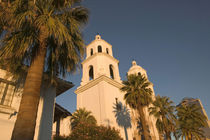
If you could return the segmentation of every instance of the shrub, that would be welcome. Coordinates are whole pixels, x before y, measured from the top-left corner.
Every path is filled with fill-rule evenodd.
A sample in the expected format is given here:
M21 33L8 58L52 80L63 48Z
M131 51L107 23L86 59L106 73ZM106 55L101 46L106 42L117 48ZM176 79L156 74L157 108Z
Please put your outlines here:
M119 134L119 131L114 128L102 126L98 126L93 124L84 123L80 123L72 132L69 137L69 140L122 140L122 139Z
M60 136L54 136L53 140L68 140L68 137Z

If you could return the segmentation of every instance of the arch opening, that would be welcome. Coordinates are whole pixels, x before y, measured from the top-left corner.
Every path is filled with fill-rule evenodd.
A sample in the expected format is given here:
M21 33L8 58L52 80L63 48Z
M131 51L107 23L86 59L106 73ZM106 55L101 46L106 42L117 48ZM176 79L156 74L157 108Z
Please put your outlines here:
M113 66L111 65L109 66L110 74L110 78L114 79L114 75Z
M94 78L94 70L92 64L89 68L89 80L93 80Z
M102 48L99 44L98 48L98 52L101 53L102 52Z
M90 54L92 57L93 53L93 49L91 48Z
M106 53L109 54L109 50L110 49L106 48Z

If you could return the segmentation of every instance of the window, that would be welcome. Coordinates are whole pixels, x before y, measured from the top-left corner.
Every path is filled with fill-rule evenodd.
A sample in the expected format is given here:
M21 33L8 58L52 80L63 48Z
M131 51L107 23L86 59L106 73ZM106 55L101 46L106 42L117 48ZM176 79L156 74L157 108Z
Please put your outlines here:
M89 80L90 80L94 79L94 72L92 64L89 68Z
M101 51L102 53L102 48L99 44L98 49L99 54Z
M14 90L15 86L10 82L3 79L0 79L0 105L10 106L11 105L14 93Z
M93 49L91 48L90 56L91 55L92 57L93 53Z
M138 75L141 75L140 71L139 73L138 71Z
M114 78L113 66L111 65L109 66L110 72L110 76L113 80Z
M109 51L107 47L106 49L106 53L109 54Z

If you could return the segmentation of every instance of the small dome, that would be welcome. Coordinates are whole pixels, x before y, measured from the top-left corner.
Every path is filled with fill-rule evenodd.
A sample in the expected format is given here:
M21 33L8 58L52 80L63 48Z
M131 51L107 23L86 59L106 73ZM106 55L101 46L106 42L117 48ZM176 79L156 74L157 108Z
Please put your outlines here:
M141 66L137 65L137 63L134 59L132 62L132 66L130 68L128 72L128 75L133 74L138 74L139 72L143 74L143 73L147 73L146 72Z

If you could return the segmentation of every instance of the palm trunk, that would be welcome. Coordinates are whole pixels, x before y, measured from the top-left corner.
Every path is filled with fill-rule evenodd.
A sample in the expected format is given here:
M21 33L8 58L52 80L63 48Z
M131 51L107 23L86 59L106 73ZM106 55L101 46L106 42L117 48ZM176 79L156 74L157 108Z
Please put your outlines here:
M190 132L189 136L189 140L192 140L192 134Z
M171 140L171 137L170 132L166 132L166 138L167 140Z
M141 124L142 124L143 132L145 139L146 140L150 140L151 139L149 129L149 127L147 123L143 109L143 107L141 106L137 108L139 109L138 110L140 118Z
M188 135L186 135L185 138L187 140L189 140Z
M23 93L21 101L17 118L13 131L12 136L12 140L33 140L35 130L37 113L40 96L40 94L42 79L44 68L45 59L47 47L46 49L46 36L45 30L40 30L40 38L39 36L40 45L38 51L33 60L29 68L26 79L23 91Z

